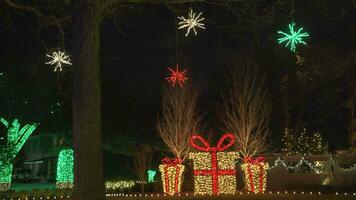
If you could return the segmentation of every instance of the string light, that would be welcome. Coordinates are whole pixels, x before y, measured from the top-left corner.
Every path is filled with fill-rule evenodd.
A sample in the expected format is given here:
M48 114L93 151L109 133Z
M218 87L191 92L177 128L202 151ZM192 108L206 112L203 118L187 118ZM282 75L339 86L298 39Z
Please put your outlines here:
M58 71L56 70L62 71L62 64L72 65L72 63L70 61L70 55L66 55L66 53L61 51L57 51L59 52L53 52L52 55L46 54L47 58L48 57L52 59L44 64L55 65L54 72Z
M295 23L292 23L288 25L289 29L289 33L281 32L283 31L278 31L278 34L282 34L283 35L282 37L278 39L278 43L280 44L284 42L286 42L285 48L286 47L290 46L290 50L293 52L297 51L296 50L296 45L298 44L302 44L306 45L306 41L305 43L303 40L304 37L308 37L310 35L306 32L302 32L303 30L303 28L302 27L297 30L299 31L295 31L294 29Z
M116 190L117 189L123 190L124 189L129 189L135 186L136 182L134 181L107 181L105 184L106 189Z
M278 166L282 166L288 170L292 170L295 171L299 170L302 165L305 164L317 174L321 174L326 173L331 166L332 162L332 158L331 158L327 161L315 161L314 164L308 161L303 157L298 161L296 165L287 165L284 160L283 160L279 157L274 161L274 165L269 168L269 170L271 170L276 167Z
M183 16L177 18L181 20L183 20L179 22L179 26L178 29L180 29L187 28L187 32L186 32L185 36L188 36L189 33L192 28L194 32L196 36L197 35L197 31L196 31L195 27L199 27L200 28L205 29L204 25L205 24L201 23L204 19L205 18L198 18L201 16L202 12L200 12L196 17L196 13L193 12L191 8L187 19Z
M183 161L177 158L176 159L164 158L161 165L159 165L159 170L161 173L163 188L164 193L172 195L176 194L181 192L182 178L183 173L185 168L185 166L181 164L182 162Z
M303 156L315 154L320 154L324 152L325 151L325 147L323 139L321 134L318 132L315 133L310 136L308 136L305 129L299 134L294 133L286 129L282 138L282 140L284 144L284 149L283 149L287 154L288 155L303 155Z
M71 149L64 149L60 151L58 159L57 169L56 184L56 188L61 188L59 189L68 188L72 188L73 186L73 159L74 161L73 154L73 150Z
M255 193L263 193L266 189L266 183L267 171L265 171L269 168L269 164L264 162L264 158L263 157L259 157L255 159L249 158L251 157L246 157L245 159L244 157L244 162L241 166L242 170L244 171L245 179L245 183L247 186L248 191Z
M239 156L237 152L223 152L233 145L235 141L235 137L229 133L222 136L218 142L217 147L211 147L205 139L198 135L193 135L190 140L190 145L194 148L198 150L204 152L193 152L189 154L189 158L193 160L194 170L194 194L234 194L236 190L236 176L235 161ZM202 145L201 147L196 141L197 139Z

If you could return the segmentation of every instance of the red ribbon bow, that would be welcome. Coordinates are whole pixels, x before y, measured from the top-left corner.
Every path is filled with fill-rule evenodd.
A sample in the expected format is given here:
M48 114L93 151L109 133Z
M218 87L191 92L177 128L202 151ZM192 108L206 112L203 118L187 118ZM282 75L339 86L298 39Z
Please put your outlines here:
M207 152L212 151L224 151L234 144L235 140L234 134L228 133L222 136L218 142L216 147L211 147L207 141L202 137L198 135L193 135L190 140L190 145L194 148L198 150ZM201 141L200 142L204 145L200 146L199 144L195 143L195 140ZM229 139L229 141L227 144L223 145L224 142Z
M265 158L261 156L260 156L255 159L251 158L253 157L248 156L244 158L244 163L257 164L258 164L265 161Z
M172 158L166 157L161 160L162 164L172 166L174 166L182 163L182 160L178 158Z
M235 140L235 138L233 134L227 133L222 136L215 147L211 147L205 139L198 135L193 135L190 140L190 145L194 148L198 150L207 152L211 151L211 164L212 162L211 170L194 170L194 175L197 176L204 176L211 175L212 177L212 188L213 194L218 194L219 190L218 183L218 176L221 175L233 175L237 174L235 169L222 170L218 168L217 155L217 151L224 151L234 144ZM202 145L201 147L199 144L195 143L195 140L201 141ZM227 144L224 145L225 140L229 140Z

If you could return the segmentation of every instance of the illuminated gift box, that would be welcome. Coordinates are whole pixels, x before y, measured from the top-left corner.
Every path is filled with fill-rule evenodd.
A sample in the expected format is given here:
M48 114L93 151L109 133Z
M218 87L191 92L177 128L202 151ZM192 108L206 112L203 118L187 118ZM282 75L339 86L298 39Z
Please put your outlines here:
M243 172L244 170L245 178L245 183L247 187L250 192L258 193L262 193L264 192L266 188L266 184L267 170L269 168L269 164L264 162L264 158L263 157L259 157L255 159L253 159L250 157L246 157L244 160L244 164L241 165Z
M185 168L181 163L183 161L177 158L176 159L164 158L161 165L159 165L159 170L161 173L163 188L164 193L172 195L182 192L181 191L182 176Z
M234 144L235 138L232 134L224 134L218 142L217 147L211 147L205 139L198 135L192 136L190 140L190 146L202 152L197 152L189 153L189 159L193 159L194 169L194 194L231 194L235 193L236 187L236 174L235 161L238 157L238 152L223 152L227 149ZM202 145L197 144L196 141L197 139Z

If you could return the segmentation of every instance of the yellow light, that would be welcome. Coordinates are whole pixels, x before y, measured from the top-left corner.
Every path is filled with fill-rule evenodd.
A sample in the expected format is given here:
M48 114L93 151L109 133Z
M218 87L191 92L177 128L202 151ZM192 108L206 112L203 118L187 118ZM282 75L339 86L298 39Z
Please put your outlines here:
M189 154L189 159L193 159L194 171L201 171L201 172L205 171L205 174L198 174L194 176L194 194L214 194L213 190L213 176L217 177L217 194L234 194L236 190L236 174L228 174L229 171L233 171L236 172L235 167L235 160L239 157L238 152L216 152L217 165L217 169L213 171L212 164L212 156L211 152L194 152ZM219 174L220 171L222 174ZM212 174L217 173L214 175ZM223 172L227 173L225 174Z
M251 163L245 163L241 165L242 170L244 171L245 179L245 183L247 186L248 191L256 193L262 193L266 190L267 176L267 169L269 169L269 165L270 164L261 162L257 164ZM279 190L277 193L279 194ZM252 172L251 174L249 173ZM253 185L250 184L252 183Z
M160 165L159 166L159 170L161 173L161 177L163 185L163 191L168 194L173 195L176 193L180 193L181 192L182 178L183 180L182 176L184 172L185 166L180 164L172 165L162 164Z

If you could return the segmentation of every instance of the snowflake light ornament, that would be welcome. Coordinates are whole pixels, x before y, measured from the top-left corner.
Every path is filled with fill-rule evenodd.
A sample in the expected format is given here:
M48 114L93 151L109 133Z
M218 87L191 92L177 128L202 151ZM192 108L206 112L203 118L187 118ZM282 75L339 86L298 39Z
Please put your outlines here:
M72 65L72 63L70 61L70 55L66 55L65 52L59 51L57 52L53 52L52 55L46 54L47 57L51 58L51 60L47 62L46 63L46 64L55 65L54 72L58 71L56 70L62 71L62 64Z
M303 40L304 37L308 37L310 35L306 32L302 32L303 28L299 28L298 31L295 31L294 29L295 23L291 23L290 25L289 23L289 32L291 33L287 33L280 31L277 32L285 37L282 37L278 39L278 43L280 44L286 41L287 41L285 47L286 47L290 46L290 50L294 52L296 51L296 45L298 44L302 44L306 45L306 41L305 43Z
M187 69L182 70L184 71L179 71L179 67L177 63L176 68L176 70L171 69L173 68L168 67L168 69L170 72L170 76L164 79L173 87L178 83L180 87L184 87L183 86L186 80L188 80L188 79L185 74L187 70Z
M188 36L189 33L192 28L194 32L196 36L197 35L197 31L196 31L195 27L199 27L200 28L205 29L204 25L205 24L201 23L205 18L198 18L201 16L202 12L200 12L196 17L196 13L193 12L191 8L187 19L183 16L177 18L181 20L183 20L178 23L179 27L177 28L180 29L187 28L187 32L186 32L185 36Z

